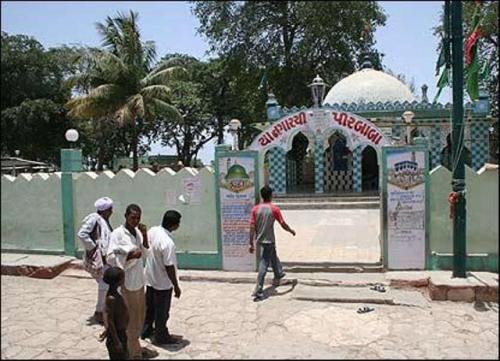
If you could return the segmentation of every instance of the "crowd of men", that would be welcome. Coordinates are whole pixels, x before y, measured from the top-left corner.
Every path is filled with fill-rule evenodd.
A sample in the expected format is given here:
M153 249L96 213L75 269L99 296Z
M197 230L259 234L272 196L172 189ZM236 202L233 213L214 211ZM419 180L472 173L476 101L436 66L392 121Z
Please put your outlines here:
M140 339L149 338L154 345L165 345L179 343L183 337L171 334L168 329L167 322L169 318L172 295L180 299L181 293L177 276L176 250L172 233L180 227L181 214L174 210L168 210L164 213L161 225L148 229L141 221L142 209L136 204L128 205L124 214L125 222L114 230L109 222L113 211L113 201L108 197L101 197L95 203L96 211L85 217L77 234L85 250L83 258L84 267L95 279L98 285L98 297L93 317L96 322L104 325L105 329L100 338L101 342L105 340L110 359L136 359L153 358L159 354L155 351L141 346ZM270 265L274 273L273 285L278 285L284 274L275 248L274 222L277 221L286 230L295 236L295 232L285 222L279 208L272 204L272 189L266 186L261 189L262 202L252 209L250 220L250 235L249 252L253 253L257 243L262 249L256 287L253 294L254 300L264 299L263 285L267 269Z

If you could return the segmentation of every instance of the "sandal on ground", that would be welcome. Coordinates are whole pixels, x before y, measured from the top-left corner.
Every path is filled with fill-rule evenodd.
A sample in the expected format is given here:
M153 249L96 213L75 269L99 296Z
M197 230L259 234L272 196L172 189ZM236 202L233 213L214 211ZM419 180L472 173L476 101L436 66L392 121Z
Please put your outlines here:
M360 313L365 313L369 312L374 311L374 308L368 307L369 306L366 306L358 308L357 313L362 314Z

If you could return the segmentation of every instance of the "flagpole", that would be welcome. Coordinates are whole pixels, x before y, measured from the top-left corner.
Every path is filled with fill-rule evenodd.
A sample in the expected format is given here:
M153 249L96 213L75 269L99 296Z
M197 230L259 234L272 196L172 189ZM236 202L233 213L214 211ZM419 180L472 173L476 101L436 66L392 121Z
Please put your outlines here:
M451 21L452 43L452 83L453 87L452 128L452 150L453 158L452 193L449 198L455 211L453 215L453 277L466 278L466 210L465 187L465 177L464 154L463 149L464 143L463 114L463 97L464 79L463 68L464 64L463 57L463 35L462 12L462 1L451 1Z

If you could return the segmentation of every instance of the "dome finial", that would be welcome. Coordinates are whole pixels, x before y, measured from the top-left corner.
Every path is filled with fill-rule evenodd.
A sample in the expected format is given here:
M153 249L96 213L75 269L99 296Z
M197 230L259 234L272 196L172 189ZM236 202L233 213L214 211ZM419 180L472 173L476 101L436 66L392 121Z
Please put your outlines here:
M371 57L372 54L369 49L369 34L371 27L371 26L368 22L364 27L362 32L361 39L360 39L363 44L363 48L362 52L363 56L363 61L361 65L361 69L373 69L373 65L371 61L372 55Z

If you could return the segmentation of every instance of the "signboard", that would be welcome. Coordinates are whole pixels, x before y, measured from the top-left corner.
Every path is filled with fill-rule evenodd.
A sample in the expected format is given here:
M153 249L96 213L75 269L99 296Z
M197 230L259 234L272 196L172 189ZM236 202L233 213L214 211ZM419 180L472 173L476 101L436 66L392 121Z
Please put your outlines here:
M354 149L363 144L367 144L377 148L390 144L390 140L381 130L368 120L351 113L342 111L338 111L326 108L315 108L311 110L305 110L290 114L280 119L273 123L266 129L259 134L249 147L252 150L264 151L272 147L278 146L286 150L292 146L288 139L299 129L306 134L323 134L332 129L343 130L348 136L349 148Z
M384 220L384 264L389 269L425 269L427 234L426 230L427 224L426 216L427 210L426 178L428 172L427 151L421 148L408 146L410 147L391 147L383 148L384 176L384 184L383 201L384 207L383 214Z
M222 266L224 270L233 271L254 271L256 267L256 261L255 254L248 253L249 235L249 220L252 207L255 205L256 196L255 192L256 184L256 168L257 156L241 156L236 151L231 157L227 152L218 157L217 185L219 192L220 228L221 230L220 235L222 242Z

